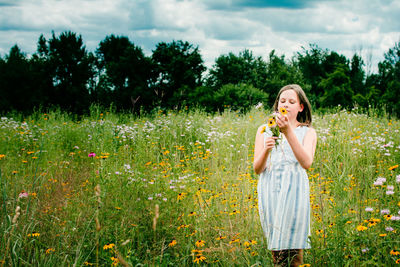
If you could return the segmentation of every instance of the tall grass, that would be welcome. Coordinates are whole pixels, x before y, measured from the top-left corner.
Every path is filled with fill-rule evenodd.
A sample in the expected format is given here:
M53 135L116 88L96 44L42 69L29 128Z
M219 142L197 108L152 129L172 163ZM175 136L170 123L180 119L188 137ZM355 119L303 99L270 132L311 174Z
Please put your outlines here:
M197 110L182 112L159 112L148 117L136 118L127 114L117 114L92 108L90 114L79 121L71 115L57 111L46 114L37 112L28 117L3 117L0 121L1 212L0 265L79 266L86 265L179 266L203 264L222 266L268 266L272 263L259 222L256 189L258 178L252 170L255 132L265 119L265 111L254 109L244 115L229 111L216 115L209 115ZM372 109L368 114L357 111L337 111L314 116L314 125L319 137L315 161L309 172L312 209L312 249L305 251L305 263L315 266L373 266L392 265L400 261L400 247L398 233L400 229L399 199L400 125L399 120L390 120L386 114L380 116Z

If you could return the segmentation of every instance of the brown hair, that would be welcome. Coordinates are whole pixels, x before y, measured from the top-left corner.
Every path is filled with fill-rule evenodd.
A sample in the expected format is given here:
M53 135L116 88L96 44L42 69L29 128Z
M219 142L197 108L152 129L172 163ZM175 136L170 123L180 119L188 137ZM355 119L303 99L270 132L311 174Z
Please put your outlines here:
M281 88L278 94L273 106L273 110L276 111L278 110L278 104L280 96L284 91L290 90L294 90L298 96L301 105L302 103L303 105L303 110L297 114L297 121L301 123L301 125L310 126L312 122L311 105L305 93L301 87L299 85L295 84L291 84L285 86Z

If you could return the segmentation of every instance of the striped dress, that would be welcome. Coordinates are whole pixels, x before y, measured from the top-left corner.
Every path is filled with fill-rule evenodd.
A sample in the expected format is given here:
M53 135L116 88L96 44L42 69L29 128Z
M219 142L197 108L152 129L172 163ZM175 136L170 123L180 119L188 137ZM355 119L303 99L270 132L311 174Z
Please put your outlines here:
M309 183L306 171L301 166L295 157L288 142L283 135L279 141L279 146L273 148L267 161L267 168L261 173L257 188L258 194L259 214L263 230L267 240L269 250L300 249L307 249L311 247L308 241L310 233L310 212ZM302 144L305 134L309 128L305 126L299 126L294 130L298 139ZM264 139L272 134L267 125L264 135Z

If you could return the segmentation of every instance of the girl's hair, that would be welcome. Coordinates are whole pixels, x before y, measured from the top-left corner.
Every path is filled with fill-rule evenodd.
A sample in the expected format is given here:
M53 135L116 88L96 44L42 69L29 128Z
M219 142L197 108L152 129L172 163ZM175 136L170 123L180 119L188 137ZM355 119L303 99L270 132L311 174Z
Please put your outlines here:
M301 125L311 126L312 121L311 106L309 101L305 93L301 87L299 85L295 84L291 84L283 87L280 90L273 106L273 110L276 111L278 110L278 103L282 92L289 90L294 90L298 96L301 105L302 103L303 105L303 110L297 114L297 121L301 123Z

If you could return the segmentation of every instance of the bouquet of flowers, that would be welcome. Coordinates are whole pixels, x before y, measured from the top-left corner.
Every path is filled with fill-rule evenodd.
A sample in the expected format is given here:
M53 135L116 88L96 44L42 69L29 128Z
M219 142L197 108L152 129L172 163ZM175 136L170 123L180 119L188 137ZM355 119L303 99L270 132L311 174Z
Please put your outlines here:
M280 108L278 113L275 112L270 115L267 120L267 124L272 133L273 138L274 137L278 137L278 139L275 146L278 146L279 142L280 134L280 130L278 125L277 124L277 117L280 112L281 115L285 115L288 113L286 109L284 108ZM264 128L263 131L264 133L266 128Z

